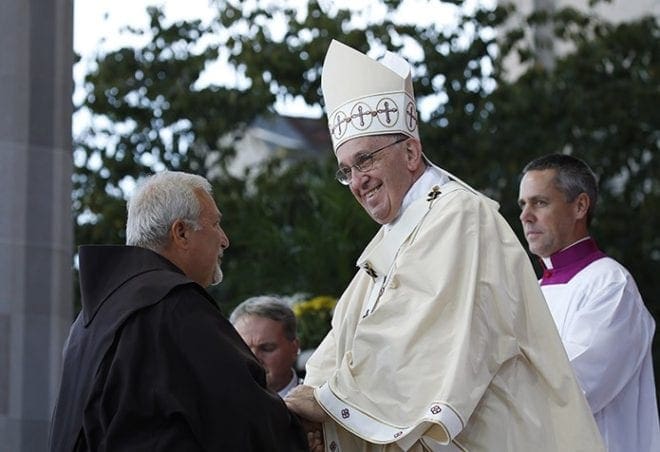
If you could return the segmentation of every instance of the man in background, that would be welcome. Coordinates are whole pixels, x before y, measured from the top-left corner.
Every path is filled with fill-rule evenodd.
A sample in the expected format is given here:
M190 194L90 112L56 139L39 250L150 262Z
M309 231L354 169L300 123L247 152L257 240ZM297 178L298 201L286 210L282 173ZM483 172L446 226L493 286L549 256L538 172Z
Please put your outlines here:
M600 250L588 231L597 205L598 189L595 174L584 161L568 155L552 154L534 160L525 166L519 192L520 219L530 251L541 259L544 270L540 284L573 368L590 405L603 438L610 452L644 451L660 451L660 432L651 353L655 324L642 299L633 277L623 266Z
M307 442L295 416L291 415L280 398L267 389L264 371L230 323L223 316L205 288L222 280L221 259L230 242L221 226L222 216L213 199L209 181L199 176L178 172L162 172L151 177L138 186L129 202L125 246L81 246L79 250L80 282L82 310L72 326L65 350L62 382L52 421L50 450L55 452L88 451L307 451Z
M293 310L281 300L272 296L260 296L247 299L236 307L230 315L230 321L265 369L268 387L282 397L286 396L290 390L299 384L300 380L294 367L300 351L296 330L296 319Z

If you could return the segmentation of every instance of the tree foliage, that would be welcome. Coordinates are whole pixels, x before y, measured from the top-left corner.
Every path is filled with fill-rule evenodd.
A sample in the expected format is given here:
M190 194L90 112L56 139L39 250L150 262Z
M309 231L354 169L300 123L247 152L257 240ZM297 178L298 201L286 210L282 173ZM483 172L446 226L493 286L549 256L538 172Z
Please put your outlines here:
M231 147L223 144L221 137L236 132L257 115L267 110L274 101L274 95L256 85L244 90L210 84L202 88L195 86L206 66L218 58L220 43L204 44L215 32L214 26L203 26L199 20L166 24L162 10L149 7L150 26L148 30L129 30L125 32L138 36L147 35L151 38L144 47L125 47L96 57L95 66L85 77L86 97L78 109L92 115L92 124L75 139L74 212L80 224L76 235L78 243L123 242L125 182L164 168L206 174L209 160L221 167L232 151Z
M660 134L658 67L660 59L659 24L653 17L617 25L569 9L558 12L552 23L556 34L575 50L558 59L552 72L535 65L533 48L526 39L530 26L549 17L533 17L520 28L507 26L510 10L503 7L462 12L460 0L442 2L455 7L457 27L403 23L395 17L402 1L382 0L383 19L358 27L353 19L362 12L336 8L332 2L308 1L302 10L293 10L282 3L215 0L218 16L206 26L199 21L167 23L160 9L149 8L150 28L129 32L149 37L145 46L99 54L85 81L87 96L78 108L92 115L92 125L77 138L74 201L77 243L123 243L125 181L165 168L197 172L212 179L231 242L225 265L226 280L214 294L230 307L250 295L267 292L339 295L352 275L354 261L376 228L346 191L333 180L333 157L323 162L271 162L246 178L231 177L226 170L234 152L231 138L257 116L272 113L275 100L298 96L311 106L320 104L320 74L324 53L333 37L375 57L385 49L410 52L417 98L430 107L420 128L424 149L431 159L500 202L502 212L516 231L520 231L516 202L520 170L528 160L550 152L569 152L588 161L600 178L601 200L592 231L601 246L631 270L652 313L658 318L660 243L658 165ZM235 72L237 83L200 85L200 74L223 54ZM515 82L505 77L505 57L515 52L527 69ZM279 22L281 33L274 33L273 21Z
M362 248L377 228L365 218L363 212L346 189L334 180L336 164L329 158L322 162L305 160L292 164L274 161L259 169L248 185L235 190L220 181L215 185L220 208L224 213L223 224L230 237L231 243L224 260L225 281L215 289L218 300L228 300L231 306L247 296L264 293L326 295L338 296L354 273L354 264Z

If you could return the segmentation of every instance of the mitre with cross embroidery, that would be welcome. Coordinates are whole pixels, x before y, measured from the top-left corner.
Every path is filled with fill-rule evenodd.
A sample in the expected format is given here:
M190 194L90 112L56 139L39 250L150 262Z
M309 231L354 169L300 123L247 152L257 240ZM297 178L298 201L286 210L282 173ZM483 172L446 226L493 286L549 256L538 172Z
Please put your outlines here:
M412 83L410 65L401 57L388 51L379 62L338 41L333 40L327 50L322 73L322 89L331 137L335 152L340 145L353 138L364 136L397 133L402 133L419 140L417 114Z

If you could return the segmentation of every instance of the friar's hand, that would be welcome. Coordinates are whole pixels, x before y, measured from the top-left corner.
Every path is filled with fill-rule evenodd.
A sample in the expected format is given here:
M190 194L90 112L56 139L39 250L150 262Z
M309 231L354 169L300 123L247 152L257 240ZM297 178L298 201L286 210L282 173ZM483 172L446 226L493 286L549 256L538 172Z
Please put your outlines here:
M295 413L306 420L316 423L321 423L325 421L329 418L325 411L323 410L314 397L314 388L306 385L299 385L288 393L284 400L288 408Z

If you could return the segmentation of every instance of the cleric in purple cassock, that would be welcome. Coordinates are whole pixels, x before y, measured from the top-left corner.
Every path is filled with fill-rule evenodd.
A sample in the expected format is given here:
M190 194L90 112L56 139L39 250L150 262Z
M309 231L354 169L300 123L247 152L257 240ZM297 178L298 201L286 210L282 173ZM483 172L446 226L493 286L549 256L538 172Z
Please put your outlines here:
M652 350L655 322L645 305L633 277L624 266L601 251L588 231L594 214L598 197L598 187L595 175L585 162L571 155L551 154L532 160L524 169L519 191L520 217L530 251L540 258L544 268L541 288L580 386L584 392L609 452L645 451L660 451L660 430L653 367Z

